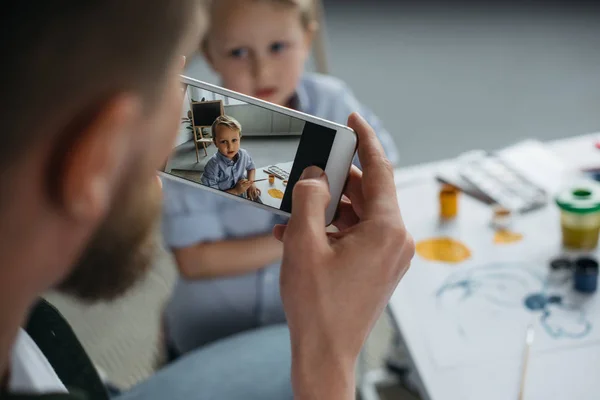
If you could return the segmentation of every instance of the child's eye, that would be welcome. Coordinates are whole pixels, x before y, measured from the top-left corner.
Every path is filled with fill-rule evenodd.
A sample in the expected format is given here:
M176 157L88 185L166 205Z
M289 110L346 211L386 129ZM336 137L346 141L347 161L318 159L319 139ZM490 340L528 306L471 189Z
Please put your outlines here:
M229 52L230 57L235 58L243 58L247 56L248 54L248 50L244 48L238 48L234 49Z
M238 139L233 139L232 142L234 142L234 143L238 141Z
M283 42L276 42L272 44L271 43L270 50L273 53L279 53L283 51L287 46L287 44Z

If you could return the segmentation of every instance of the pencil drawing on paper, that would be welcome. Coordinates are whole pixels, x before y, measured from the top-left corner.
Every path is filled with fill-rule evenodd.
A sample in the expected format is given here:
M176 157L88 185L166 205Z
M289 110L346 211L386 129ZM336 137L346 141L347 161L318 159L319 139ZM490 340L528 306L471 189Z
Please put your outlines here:
M592 325L582 307L567 295L572 282L568 277L561 280L551 280L536 271L529 265L522 263L495 263L479 267L456 272L449 276L435 293L438 307L451 312L455 308L468 304L482 312L482 323L488 318L493 318L496 313L513 309L535 313L540 325L549 337L556 339L576 339L586 337L592 330ZM457 313L456 328L461 337L468 338L468 332Z

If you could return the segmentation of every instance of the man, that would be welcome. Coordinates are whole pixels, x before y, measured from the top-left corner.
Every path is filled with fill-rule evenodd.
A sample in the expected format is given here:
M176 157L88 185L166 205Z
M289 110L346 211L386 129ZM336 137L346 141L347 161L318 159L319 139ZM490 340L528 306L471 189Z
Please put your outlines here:
M0 19L4 32L0 46L4 72L0 75L1 119L2 123L0 225L0 397L5 398L99 399L106 398L93 379L89 360L71 333L46 305L33 308L42 292L55 287L87 301L109 300L123 293L147 270L153 246L151 233L160 205L160 188L155 173L167 157L176 134L182 98L178 75L182 67L182 57L199 43L201 11L195 0L62 0L50 2L12 2L4 7ZM359 133L359 154L364 173L352 169L337 223L341 232L329 235L325 231L325 209L329 199L326 176L316 167L308 168L295 188L292 215L288 225L275 227L274 235L285 244L281 276L282 296L289 325L292 361L292 389L297 398L354 398L354 365L365 338L409 264L414 251L412 240L405 230L397 204L391 168L370 127L356 114L348 122ZM211 362L224 362L200 352L184 358L125 396L129 398L263 398L285 396L285 388L270 390L268 379L258 388L251 382L259 367L229 376L204 379L196 367ZM231 343L240 359L230 358L231 369L243 364L246 348L233 338ZM64 382L70 372L83 377Z

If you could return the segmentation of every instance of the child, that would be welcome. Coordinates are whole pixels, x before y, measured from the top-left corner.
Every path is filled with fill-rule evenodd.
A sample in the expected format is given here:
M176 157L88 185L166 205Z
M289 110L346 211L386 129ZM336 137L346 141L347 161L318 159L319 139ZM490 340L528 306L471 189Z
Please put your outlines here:
M304 73L304 65L311 51L311 44L318 27L315 19L313 0L220 0L212 3L210 19L211 26L203 43L202 50L209 64L220 77L223 87L345 125L350 112L358 111L376 131L390 161L395 165L398 160L398 154L392 138L375 115L358 101L346 84L333 77Z
M270 235L273 225L281 221L271 213L228 199L199 192L186 185L170 182L164 188L165 197L163 233L166 242L173 252L181 275L166 309L165 320L168 344L175 355L185 353L212 341L249 329L286 321L279 293L279 264L283 247ZM376 131L391 162L396 164L398 157L393 140L375 116L359 103L347 86L336 78L312 74L304 74L303 70L317 26L313 15L312 0L220 0L212 2L211 26L203 44L204 54L227 88L345 125L348 117L354 111L359 111ZM232 254L245 254L245 257L231 257Z
M212 125L212 133L213 141L218 150L218 152L210 158L205 167L201 182L204 185L230 193L238 196L247 197L253 200L257 200L260 195L260 190L255 186L253 182L255 178L255 165L249 153L245 150L240 148L241 136L241 126L239 122L232 117L223 115L217 118Z

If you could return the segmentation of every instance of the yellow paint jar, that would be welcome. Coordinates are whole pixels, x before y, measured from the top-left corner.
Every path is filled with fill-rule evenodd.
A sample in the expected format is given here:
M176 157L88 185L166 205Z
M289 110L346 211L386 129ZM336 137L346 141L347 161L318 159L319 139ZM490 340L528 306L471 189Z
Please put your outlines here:
M444 184L441 189L439 194L440 210L440 217L443 219L451 219L456 217L458 213L458 204L459 190L451 185Z
M562 238L563 246L568 249L579 250L594 250L598 245L600 234L600 186L594 182L585 182L561 193L557 196L556 201L561 211L561 220Z
M270 185L273 185L275 181L275 175L271 174L268 177L268 181Z

